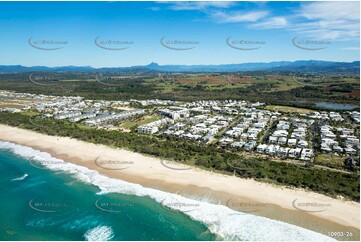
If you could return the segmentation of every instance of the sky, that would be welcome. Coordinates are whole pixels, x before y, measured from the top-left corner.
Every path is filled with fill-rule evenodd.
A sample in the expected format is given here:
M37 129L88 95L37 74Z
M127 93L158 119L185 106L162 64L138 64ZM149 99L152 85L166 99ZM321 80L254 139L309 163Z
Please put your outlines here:
M318 60L352 62L360 59L360 2L331 2L323 1L321 2L0 2L0 65L49 66L81 66L108 67L146 65L152 62L162 65L171 64L191 65L214 64L230 64L239 63L307 60Z

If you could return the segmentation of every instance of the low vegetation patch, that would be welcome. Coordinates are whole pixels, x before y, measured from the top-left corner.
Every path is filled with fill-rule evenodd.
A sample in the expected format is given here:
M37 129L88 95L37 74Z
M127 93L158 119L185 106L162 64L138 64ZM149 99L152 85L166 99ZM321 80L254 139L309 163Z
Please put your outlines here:
M279 106L273 105L269 105L264 108L271 111L275 111L287 113L295 113L306 114L310 113L315 112L315 110L303 108L299 108L287 106Z

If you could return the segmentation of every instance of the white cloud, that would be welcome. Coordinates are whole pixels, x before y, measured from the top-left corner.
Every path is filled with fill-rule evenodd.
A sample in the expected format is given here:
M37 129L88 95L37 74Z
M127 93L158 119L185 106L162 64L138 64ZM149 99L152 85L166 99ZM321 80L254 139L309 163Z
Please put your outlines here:
M255 8L249 9L240 9L236 2L160 2L168 4L168 8L175 11L188 10L196 10L205 13L207 18L219 23L249 23L248 27L258 29L278 29L283 28L286 30L294 32L297 36L320 40L350 40L359 39L360 33L360 2L353 2L304 2L296 9L285 9L283 15L275 15L270 9L266 9L265 3L258 3ZM240 11L235 10L236 6Z
M361 49L358 47L344 47L346 48L342 48L342 50L349 50L354 51L358 51Z
M268 15L268 11L261 11L241 12L236 12L228 13L217 11L210 14L211 18L217 22L224 23L246 22L254 22L259 20L263 18Z
M359 2L350 2L343 1L339 2L318 2L306 3L301 5L300 14L308 19L315 20L313 19L328 20L346 19L355 20L359 20L360 13L359 6Z
M302 19L300 20L292 26L292 30L296 31L299 34L309 37L320 39L329 39L346 40L359 38L360 22L360 17L359 2L313 2L311 3L305 3L301 5L300 9L297 13L297 17ZM303 18L303 22L301 22Z
M226 9L233 7L238 3L236 2L216 1L200 2L202 1L196 2L191 2L186 1L182 2L158 2L163 3L169 4L169 9L176 11L180 11L195 10L204 12L207 16L209 18L216 22L221 23L227 23L248 22L254 22L259 20L267 15L268 15L268 11L226 11Z
M251 27L261 29L268 29L285 28L288 24L288 22L286 18L284 17L274 17L266 19L262 22L256 23L257 24L252 24Z
M185 2L162 2L165 3L171 4L169 8L173 10L204 10L208 8L227 8L231 7L236 3L234 2L230 2L222 1L216 2L218 1L206 2L200 2L202 1L196 2L189 2L183 1Z

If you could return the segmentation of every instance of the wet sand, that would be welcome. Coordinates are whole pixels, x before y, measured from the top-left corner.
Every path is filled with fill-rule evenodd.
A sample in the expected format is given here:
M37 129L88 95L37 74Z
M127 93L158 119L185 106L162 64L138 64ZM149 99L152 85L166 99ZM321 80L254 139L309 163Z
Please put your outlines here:
M26 130L8 126L0 125L0 140L7 141L34 148L49 153L54 157L95 170L109 177L116 178L144 186L182 195L186 197L225 205L233 209L281 221L303 227L330 236L330 232L341 232L345 234L334 238L340 240L360 240L360 230L359 203L331 198L324 195L300 189L292 189L258 182L251 179L243 179L186 166L121 149L114 149L101 145L97 145L65 137L49 136ZM346 232L351 232L354 236L346 236Z

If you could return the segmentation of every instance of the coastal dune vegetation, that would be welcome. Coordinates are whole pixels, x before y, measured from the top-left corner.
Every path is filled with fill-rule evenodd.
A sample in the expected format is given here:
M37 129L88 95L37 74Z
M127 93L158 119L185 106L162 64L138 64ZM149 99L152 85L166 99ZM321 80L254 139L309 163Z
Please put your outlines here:
M307 189L334 197L340 196L353 201L359 201L360 197L359 186L360 186L359 173L343 172L333 170L321 169L310 164L277 162L271 158L249 157L245 157L229 150L225 150L212 145L200 144L185 140L172 137L165 137L161 136L157 137L116 131L110 131L99 129L85 128L76 124L62 121L55 121L51 119L46 119L38 120L36 124L32 123L28 115L20 113L10 113L0 112L0 123L8 125L31 130L48 135L70 137L91 143L107 145L116 148L122 148L136 152L173 160L185 164L230 175L235 175L242 178L251 178L258 181L299 188Z

